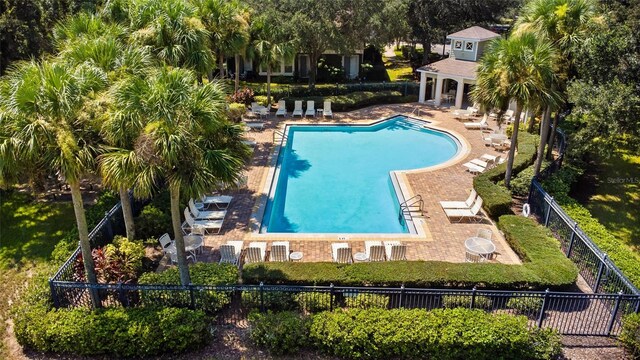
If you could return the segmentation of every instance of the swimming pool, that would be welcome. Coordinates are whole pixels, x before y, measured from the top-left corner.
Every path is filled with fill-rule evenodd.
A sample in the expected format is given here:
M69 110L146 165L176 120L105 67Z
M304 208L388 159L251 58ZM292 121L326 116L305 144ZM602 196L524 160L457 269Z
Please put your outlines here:
M279 152L275 173L260 230L263 233L409 233L406 223L399 220L399 202L390 177L390 171L423 168L443 163L454 157L460 149L459 141L447 133L423 127L426 123L404 116L396 116L371 125L337 125L333 126L295 125L286 127L286 144Z

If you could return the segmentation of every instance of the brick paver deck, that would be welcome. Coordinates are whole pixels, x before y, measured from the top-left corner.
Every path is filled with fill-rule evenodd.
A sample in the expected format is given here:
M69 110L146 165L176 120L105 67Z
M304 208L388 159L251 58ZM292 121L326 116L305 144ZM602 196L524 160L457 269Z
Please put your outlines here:
M480 130L467 130L462 123L467 119L458 120L454 118L452 112L445 108L436 109L422 104L408 104L376 106L345 113L334 113L334 119L298 119L272 117L266 120L265 129L260 131L251 131L247 136L257 142L252 162L245 172L248 178L246 188L228 193L234 196L234 201L230 207L220 235L206 237L204 250L198 257L198 261L215 261L219 258L218 247L228 240L245 240L245 246L251 241L257 240L250 230L250 217L255 208L262 191L268 170L268 162L273 149L273 132L285 122L325 122L346 123L369 122L397 114L406 114L433 122L435 126L454 132L465 138L471 150L467 157L450 166L430 171L411 172L406 174L406 178L413 194L420 194L425 201L425 209L427 213L424 219L429 234L427 238L414 241L407 241L407 260L435 260L451 262L463 262L465 258L464 240L475 235L479 228L489 228L493 233L496 246L496 255L493 261L511 264L521 263L518 256L512 251L494 224L485 216L486 220L481 223L454 223L449 220L439 205L439 200L465 200L472 186L473 175L465 171L461 164L485 153L507 155L484 145ZM303 261L331 261L331 246L329 241L311 240L290 240L290 251L300 251L304 253ZM349 240L354 252L364 252L364 242L360 239ZM492 128L497 128L494 122Z

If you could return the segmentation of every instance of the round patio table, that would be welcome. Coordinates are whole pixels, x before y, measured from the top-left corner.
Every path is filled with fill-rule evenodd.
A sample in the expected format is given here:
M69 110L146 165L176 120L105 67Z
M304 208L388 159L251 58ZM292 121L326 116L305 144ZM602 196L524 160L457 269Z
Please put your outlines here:
M367 257L366 253L360 252L353 254L353 259L357 262L362 262L367 261L368 257Z
M197 234L184 235L185 251L189 252L195 257L198 250L202 248L204 241L204 236ZM175 245L171 245L164 250L168 252L176 253Z
M289 257L291 261L300 261L303 257L303 253L301 252L292 252Z
M484 238L476 237L472 237L465 240L465 248L470 252L478 255L486 259L490 258L490 255L494 253L496 249L495 244L490 240Z

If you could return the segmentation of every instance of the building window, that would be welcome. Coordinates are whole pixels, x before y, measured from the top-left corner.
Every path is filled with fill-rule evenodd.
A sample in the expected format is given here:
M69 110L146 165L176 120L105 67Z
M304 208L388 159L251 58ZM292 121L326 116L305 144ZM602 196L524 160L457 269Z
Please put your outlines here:
M465 51L473 51L474 49L474 42L465 42Z
M454 49L457 50L462 50L463 42L459 40L455 40L454 43Z
M293 73L293 60L292 60L288 63L284 62L284 73Z

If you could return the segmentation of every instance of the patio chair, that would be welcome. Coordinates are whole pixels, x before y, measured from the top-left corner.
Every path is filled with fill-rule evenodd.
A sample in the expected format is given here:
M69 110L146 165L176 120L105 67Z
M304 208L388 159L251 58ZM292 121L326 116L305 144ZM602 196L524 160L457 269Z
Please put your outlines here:
M267 245L266 242L251 242L248 247L246 251L245 263L263 262L265 259Z
M391 260L391 255L392 247L394 246L401 245L401 242L399 241L384 241L384 242L385 253L387 260Z
M252 102L251 105L251 109L250 107L251 112L255 115L260 116L263 109L265 109L266 108L261 105L260 105L256 102Z
M271 248L270 257L270 261L275 262L284 262L289 261L289 241L273 241Z
M307 108L305 112L305 117L311 116L315 117L316 113L315 112L315 101L311 100L308 100L307 103Z
M333 118L333 115L331 107L331 101L326 101L324 102L323 115L324 117L328 117L329 116Z
M334 262L341 263L352 263L352 252L350 247L348 243L332 243L332 257Z
M476 236L476 237L483 238L488 240L492 240L492 231L488 229L478 229Z
M459 222L466 218L473 220L480 221L482 220L482 216L481 209L483 201L481 197L478 197L473 205L471 209L444 209L445 213L448 218L457 218Z
M286 103L284 100L280 100L278 103L278 108L275 115L278 116L286 116L287 112L286 111Z
M384 248L381 241L365 241L365 253L368 261L385 261L384 254Z
M465 250L465 261L468 262L478 263L479 262L485 262L487 259L485 257L475 253Z
M225 210L206 211L202 210L198 210L193 200L194 199L190 199L188 203L188 207L195 220L217 220L224 219L226 215L227 211Z
M227 241L226 244L220 245L219 251L220 251L221 258L219 262L220 264L224 263L228 263L238 265L241 256L243 241L234 240L230 241Z
M167 249L171 249L173 247L175 250L175 245L173 240L171 239L169 233L164 233L166 234L161 235L158 240L162 248L162 251L166 253Z
M196 208L200 210L208 207L212 205L217 206L215 207L222 210L226 210L232 201L234 197L228 195L214 196L209 196L203 195L200 202L195 202Z
M400 244L399 245L395 245L391 246L391 256L387 257L389 261L406 261L406 245Z
M488 128L488 125L487 120L488 116L486 114L480 122L465 122L464 124L465 128L470 129L478 129L483 130Z
M187 234L187 229L194 233L198 233L198 231L193 231L194 229L199 230L203 230L207 234L218 234L223 226L223 220L195 220L191 215L188 208L185 208L184 214L185 218L185 221L182 226L183 233Z
M268 107L262 107L259 111L258 113L261 118L263 117L266 118L269 116L270 116L270 108Z
M477 195L477 192L472 188L468 198L464 201L440 201L440 204L443 209L466 209L471 208L471 207L476 199Z
M513 120L514 114L514 110L509 109L507 110L506 110L502 117L503 120L506 121L507 124L511 122Z
M462 165L462 166L466 167L466 170L471 173L474 174L476 174L484 172L487 169L484 167L478 166L478 165L471 162L468 162Z
M304 114L302 106L302 101L295 101L294 104L294 109L292 115L292 117L298 116L303 117Z

